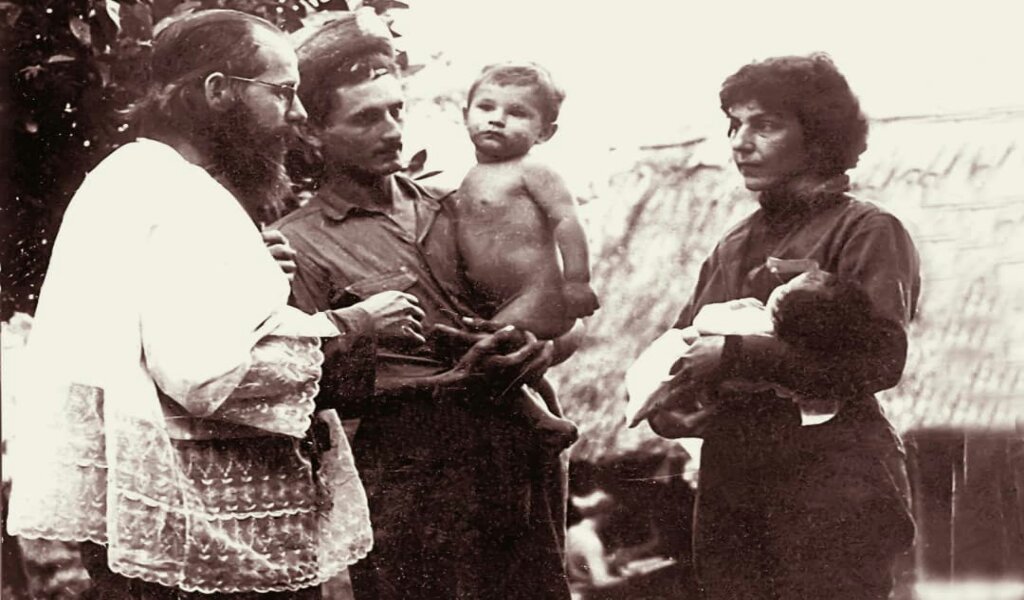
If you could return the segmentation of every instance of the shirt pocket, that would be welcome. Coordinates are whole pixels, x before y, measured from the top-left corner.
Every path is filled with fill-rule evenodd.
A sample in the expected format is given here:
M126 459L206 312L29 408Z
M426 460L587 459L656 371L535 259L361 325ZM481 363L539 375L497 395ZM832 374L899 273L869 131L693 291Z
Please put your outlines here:
M418 282L417 276L405 268L380 274L374 275L360 280L342 289L338 290L332 294L331 303L333 307L340 307L347 306L366 299L378 293L386 291L406 291Z

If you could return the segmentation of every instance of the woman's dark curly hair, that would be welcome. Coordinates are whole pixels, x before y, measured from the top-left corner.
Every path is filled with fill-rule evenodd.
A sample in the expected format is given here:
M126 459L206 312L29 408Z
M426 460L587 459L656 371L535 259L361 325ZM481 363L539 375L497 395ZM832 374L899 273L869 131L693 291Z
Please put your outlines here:
M787 112L796 116L803 129L805 144L812 160L811 171L826 177L838 175L855 166L866 147L868 124L857 99L844 77L827 54L815 53L808 56L791 56L775 57L745 65L724 81L720 93L721 109L727 113L730 108L744 102L757 101L764 109Z

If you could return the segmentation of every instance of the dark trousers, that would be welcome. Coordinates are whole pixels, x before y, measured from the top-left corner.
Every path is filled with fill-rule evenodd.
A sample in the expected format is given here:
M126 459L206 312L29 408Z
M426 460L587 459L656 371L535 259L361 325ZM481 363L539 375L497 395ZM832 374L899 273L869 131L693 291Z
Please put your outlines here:
M914 525L909 510L907 478L904 457L896 445L878 441L884 436L861 436L856 427L841 422L799 429L771 443L750 443L749 439L710 439L704 443L696 514L695 547L698 575L705 597L711 600L803 600L813 598L833 600L885 600L893 589L893 562L913 543Z
M92 585L82 596L88 600L322 600L320 585L292 592L246 593L223 593L207 594L196 592L188 592L132 578L125 577L109 570L106 547L92 542L82 542L79 547L83 565L92 580Z
M374 536L374 550L348 569L357 600L516 600L569 600L569 591L564 568L565 471L559 457L540 450L541 445L530 432L502 413L475 415L431 407L411 417L362 423L353 446L361 478L367 491Z

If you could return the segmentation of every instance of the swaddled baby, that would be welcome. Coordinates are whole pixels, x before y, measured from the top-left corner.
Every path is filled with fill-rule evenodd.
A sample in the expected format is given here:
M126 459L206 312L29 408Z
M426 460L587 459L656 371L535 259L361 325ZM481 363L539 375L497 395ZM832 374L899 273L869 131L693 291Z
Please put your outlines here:
M694 319L693 325L681 330L671 330L650 346L627 373L627 386L630 396L627 418L631 427L655 413L669 401L666 385L674 371L670 366L664 373L666 360L677 358L683 349L702 335L772 335L804 351L831 356L851 354L863 351L869 343L872 306L867 295L857 284L813 267L774 289L765 304L752 297L704 306ZM838 408L838 398L812 398L795 394L790 390L769 382L734 379L721 382L718 389L724 392L751 392L772 389L778 396L791 398L799 405L803 425L819 423L833 416ZM673 409L685 412L696 412L707 406L711 391L704 385L693 388L691 398L672 398ZM651 381L652 368L663 373L660 381Z

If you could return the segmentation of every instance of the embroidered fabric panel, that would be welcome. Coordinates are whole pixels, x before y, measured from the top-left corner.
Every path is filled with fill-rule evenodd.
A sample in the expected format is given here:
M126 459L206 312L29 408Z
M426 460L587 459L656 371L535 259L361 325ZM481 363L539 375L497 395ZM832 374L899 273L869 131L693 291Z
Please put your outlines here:
M318 384L323 358L318 339L277 336L268 336L260 341L252 351L253 363L242 382L211 418L250 426L271 432L301 438L309 428L315 405L314 399L319 390Z
M258 367L248 377L243 396L252 393L258 397L237 398L239 409L233 416L241 419L270 394L263 424L296 434L208 440L171 440L162 421L118 414L103 415L104 393L99 388L77 385L66 388L60 407L42 427L49 434L24 447L38 452L32 463L34 477L18 477L11 507L10 532L27 537L108 543L110 569L125 575L194 592L290 591L322 583L369 552L372 540L366 497L338 416L331 410L316 416L329 436L329 448L313 450L306 438L322 357L316 339L279 339L262 344L254 353Z

